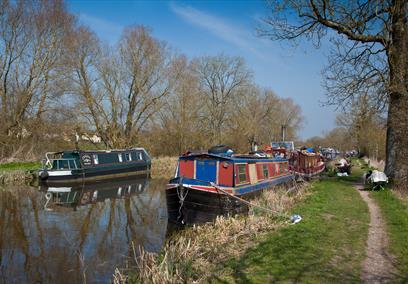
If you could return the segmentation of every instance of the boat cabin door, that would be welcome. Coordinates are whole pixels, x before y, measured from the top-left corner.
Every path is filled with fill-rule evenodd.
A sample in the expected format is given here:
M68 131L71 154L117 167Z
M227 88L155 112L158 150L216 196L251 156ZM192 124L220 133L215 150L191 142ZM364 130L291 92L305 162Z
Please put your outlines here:
M255 184L257 181L257 177L256 164L250 164L248 165L249 171L250 183L253 184Z
M206 181L217 183L217 161L215 160L196 160L196 179Z

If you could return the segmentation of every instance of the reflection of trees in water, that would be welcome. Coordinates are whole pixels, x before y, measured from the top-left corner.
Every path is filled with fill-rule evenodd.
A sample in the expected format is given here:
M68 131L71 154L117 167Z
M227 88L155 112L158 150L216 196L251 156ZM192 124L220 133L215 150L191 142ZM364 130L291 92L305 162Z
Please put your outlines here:
M56 212L47 212L43 210L44 198L43 193L39 193L32 189L16 189L0 192L0 248L1 276L6 283L8 280L30 282L81 282L83 277L81 273L85 268L87 280L106 280L112 274L114 267L121 264L124 255L131 255L129 251L131 241L150 249L160 248L165 237L167 218L161 213L165 211L165 197L163 183L156 182L143 192L134 195L124 199L106 199L105 201L78 207L76 211L66 209Z

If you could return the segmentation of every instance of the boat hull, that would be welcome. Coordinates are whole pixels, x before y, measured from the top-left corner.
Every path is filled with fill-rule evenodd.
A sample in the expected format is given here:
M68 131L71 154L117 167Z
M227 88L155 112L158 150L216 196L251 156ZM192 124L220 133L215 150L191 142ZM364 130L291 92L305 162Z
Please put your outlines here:
M218 187L210 184L204 185L192 185L193 181L174 179L172 183L168 184L166 192L168 215L170 221L173 222L187 224L211 222L218 216L233 216L239 214L243 214L247 213L249 209L248 204L241 200L249 200L261 194L263 190L271 189L275 186L288 183L293 181L293 175L289 174L256 184L244 186L239 188L232 188Z
M46 171L45 178L41 178L42 172L39 173L40 179L39 179L41 184L51 185L64 184L76 184L86 182L91 182L103 180L108 180L126 177L148 177L150 174L149 166L145 163L140 165L135 165L124 167L94 168L73 170L71 171Z
M313 168L306 169L302 169L296 168L291 169L297 177L298 176L308 179L312 178L322 173L325 169L325 165L326 164L322 163L321 164Z

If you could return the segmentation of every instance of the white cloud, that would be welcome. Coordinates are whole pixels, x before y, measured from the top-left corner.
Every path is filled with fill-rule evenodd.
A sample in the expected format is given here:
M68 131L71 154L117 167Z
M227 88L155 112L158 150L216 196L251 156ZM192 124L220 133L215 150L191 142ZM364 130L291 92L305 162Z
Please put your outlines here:
M206 30L222 40L254 54L258 57L265 58L264 54L255 46L254 42L259 40L248 29L229 23L223 19L188 6L182 6L172 3L170 6L173 12L191 24Z

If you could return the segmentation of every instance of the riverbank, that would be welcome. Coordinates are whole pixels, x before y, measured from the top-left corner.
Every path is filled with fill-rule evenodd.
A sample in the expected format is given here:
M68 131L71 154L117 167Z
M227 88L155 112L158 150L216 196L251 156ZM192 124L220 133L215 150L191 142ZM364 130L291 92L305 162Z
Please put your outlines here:
M166 244L160 254L149 253L137 248L134 249L134 258L129 261L126 269L117 270L114 276L114 283L179 283L204 282L212 278L221 265L234 256L239 257L256 244L266 234L287 225L293 207L308 196L314 185L305 183L298 185L289 191L283 188L275 188L274 190L266 191L258 198L251 202L269 210L263 210L253 206L247 216L219 217L214 223L192 226L176 232L169 236Z
M27 162L18 162L6 163L0 164L0 185L6 185L13 184L18 185L25 184L31 181L32 177L29 171L40 168L40 163L29 161Z
M282 214L270 215L259 211L250 213L248 217L219 218L215 223L191 227L171 235L160 254L151 254L134 248L136 257L128 264L127 269L117 270L114 276L114 283L128 282L133 283L147 282L152 283L219 282L231 283L250 282L260 283L279 282L338 283L363 281L366 261L371 246L368 239L369 224L372 217L367 204L354 185L361 184L362 175L367 168L362 161L354 161L353 174L348 177L328 177L313 183L290 198L282 191L268 191L269 197L263 196L261 201L255 201L275 208L279 203ZM377 203L386 224L381 229L390 241L385 248L390 254L397 273L390 276L397 281L407 281L408 253L408 199L405 195L397 196L396 191L386 190L378 192L369 192L370 198ZM303 219L299 224L292 225L287 222L290 215L295 213L300 214Z

